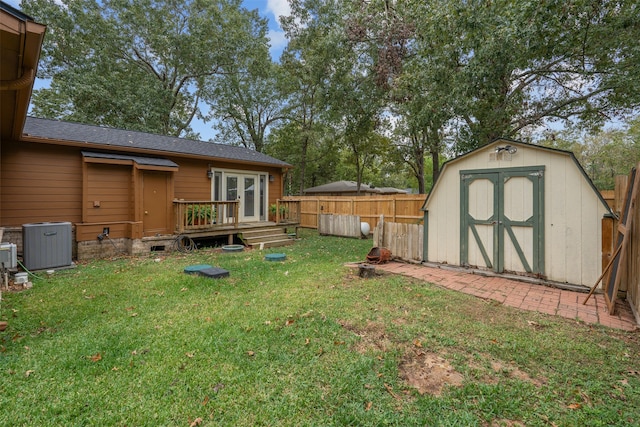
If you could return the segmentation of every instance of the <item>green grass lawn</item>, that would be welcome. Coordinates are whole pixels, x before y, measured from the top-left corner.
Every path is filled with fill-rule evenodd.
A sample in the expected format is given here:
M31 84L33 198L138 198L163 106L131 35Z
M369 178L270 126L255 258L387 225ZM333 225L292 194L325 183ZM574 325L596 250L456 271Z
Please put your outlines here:
M287 254L286 262L264 262L265 251L234 253L201 250L191 253L93 262L34 281L33 290L3 294L0 317L10 325L0 336L0 425L21 426L161 426L245 426L410 425L475 426L603 426L640 424L640 346L638 333L627 333L508 307L436 287L428 283L391 275L362 279L343 263L364 260L372 241L317 236L313 231L302 231L302 239L293 246L276 250ZM185 266L205 263L230 270L230 278L214 280L183 273Z

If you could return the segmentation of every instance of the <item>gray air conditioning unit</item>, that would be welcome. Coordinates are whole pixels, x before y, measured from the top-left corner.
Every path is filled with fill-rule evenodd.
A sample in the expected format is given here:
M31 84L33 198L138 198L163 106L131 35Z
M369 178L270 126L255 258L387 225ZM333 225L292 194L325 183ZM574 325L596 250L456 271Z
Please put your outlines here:
M70 222L45 222L41 223L23 224L23 257L24 267L28 270L40 270L68 266L72 265L72 230Z

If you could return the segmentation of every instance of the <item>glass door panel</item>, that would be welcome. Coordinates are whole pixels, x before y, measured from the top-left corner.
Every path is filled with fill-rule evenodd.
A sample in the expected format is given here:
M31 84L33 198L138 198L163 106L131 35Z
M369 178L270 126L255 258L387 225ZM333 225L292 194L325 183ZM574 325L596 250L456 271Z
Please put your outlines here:
M238 178L235 176L226 176L226 201L234 201L238 199ZM233 207L234 206L230 205L226 208L228 209L227 214L227 218L232 218L235 216Z
M253 219L255 216L255 205L256 199L255 194L256 190L255 181L256 181L254 177L244 177L244 210L243 214L246 219Z

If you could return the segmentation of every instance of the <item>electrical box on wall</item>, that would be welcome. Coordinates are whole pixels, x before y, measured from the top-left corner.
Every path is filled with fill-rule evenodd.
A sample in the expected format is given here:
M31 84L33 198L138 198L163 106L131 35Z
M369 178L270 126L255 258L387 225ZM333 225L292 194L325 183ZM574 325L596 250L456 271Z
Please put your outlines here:
M16 245L12 243L0 243L0 267L9 269L13 269L17 268L17 252Z
M44 269L68 266L72 264L72 231L70 222L45 222L43 223L23 224L23 251L24 265L27 270L40 270Z

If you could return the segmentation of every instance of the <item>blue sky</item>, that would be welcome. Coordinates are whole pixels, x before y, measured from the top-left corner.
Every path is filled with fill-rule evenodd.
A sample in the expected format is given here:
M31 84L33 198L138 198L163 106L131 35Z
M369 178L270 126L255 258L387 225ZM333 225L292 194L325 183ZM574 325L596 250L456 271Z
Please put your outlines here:
M278 17L282 15L288 15L290 11L288 0L244 0L243 5L249 10L258 9L260 15L269 20L269 29L270 49L272 57L276 60L279 58L287 42L283 32L278 23ZM215 136L215 132L211 128L211 124L205 124L194 119L192 126L196 132L199 132L202 140L207 140L211 139ZM34 88L36 89L48 86L49 82L37 79ZM20 10L20 0L3 0L8 4Z

